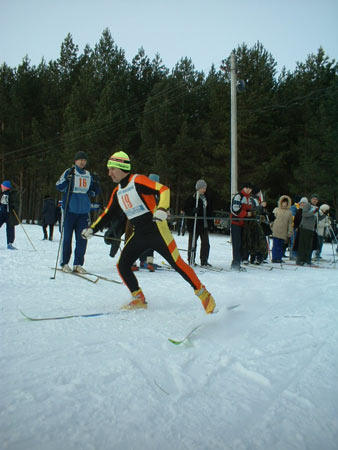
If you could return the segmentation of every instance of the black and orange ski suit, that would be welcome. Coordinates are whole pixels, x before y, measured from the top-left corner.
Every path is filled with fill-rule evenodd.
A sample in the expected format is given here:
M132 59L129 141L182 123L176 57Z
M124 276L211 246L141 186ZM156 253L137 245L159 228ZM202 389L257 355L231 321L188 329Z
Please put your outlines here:
M202 284L192 268L180 256L176 243L169 229L167 221L153 221L153 215L157 208L168 209L170 204L170 191L168 187L154 181L143 175L136 175L130 174L121 181L112 193L108 205L91 227L95 233L109 223L114 215L121 208L129 220L133 228L133 232L125 244L117 264L118 271L123 281L131 292L138 291L139 287L137 278L131 268L132 265L145 250L152 248L157 252L196 290L201 289Z

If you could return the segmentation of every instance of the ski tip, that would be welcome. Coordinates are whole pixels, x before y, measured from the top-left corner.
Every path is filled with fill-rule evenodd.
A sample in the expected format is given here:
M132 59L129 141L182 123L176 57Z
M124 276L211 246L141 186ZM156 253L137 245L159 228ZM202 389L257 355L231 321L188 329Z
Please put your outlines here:
M184 342L183 340L181 341L176 340L169 338L168 337L168 341L175 345L179 345L183 343Z
M21 309L19 311L24 318L28 320L32 320L31 317L27 316Z

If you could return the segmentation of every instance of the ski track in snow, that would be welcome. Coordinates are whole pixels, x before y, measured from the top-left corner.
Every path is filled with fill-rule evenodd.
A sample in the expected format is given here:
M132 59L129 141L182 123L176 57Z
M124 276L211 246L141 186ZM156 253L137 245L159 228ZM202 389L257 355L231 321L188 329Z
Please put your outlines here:
M55 227L55 242L41 241L42 230L40 226L24 225L37 250L33 250L22 230L16 229L18 251L8 251L5 246L5 227L0 228L0 268L1 274L0 327L1 332L0 439L2 450L59 449L80 450L170 450L336 450L338 439L338 385L337 270L320 270L305 268L269 271L250 269L245 273L197 271L198 275L214 295L217 305L217 314L206 316L188 284L176 273L163 270L153 273L143 270L136 273L149 303L148 311L126 312L118 308L129 300L127 287L100 280L96 285L57 271L55 280L51 279L59 242L59 233ZM119 280L114 260L109 257L109 249L100 238L92 238L88 244L85 267L90 271ZM231 248L227 236L211 235L210 263L227 269L231 261ZM113 315L31 323L19 313L20 309L34 317L114 311ZM182 339L195 325L203 325L183 344L176 347L167 338ZM175 238L179 248L186 248L188 235ZM324 257L332 257L331 244L324 244ZM226 308L237 304L241 305L231 311ZM160 264L162 257L156 254L155 261Z

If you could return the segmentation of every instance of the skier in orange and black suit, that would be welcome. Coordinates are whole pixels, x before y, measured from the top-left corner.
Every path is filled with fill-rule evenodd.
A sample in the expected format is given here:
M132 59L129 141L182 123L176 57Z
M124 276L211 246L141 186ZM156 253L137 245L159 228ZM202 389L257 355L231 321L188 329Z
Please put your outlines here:
M108 174L117 185L114 189L107 206L104 211L90 227L83 230L82 236L87 239L109 222L116 212L121 208L133 227L133 232L122 250L117 266L120 276L132 294L132 299L123 309L147 308L147 302L136 277L131 268L135 260L150 247L163 256L172 267L192 286L196 295L200 298L206 313L213 313L215 306L215 300L202 284L192 268L186 264L180 255L167 223L167 213L170 203L170 192L169 188L144 176L130 173L131 166L129 157L126 153L119 151L110 157L107 164Z

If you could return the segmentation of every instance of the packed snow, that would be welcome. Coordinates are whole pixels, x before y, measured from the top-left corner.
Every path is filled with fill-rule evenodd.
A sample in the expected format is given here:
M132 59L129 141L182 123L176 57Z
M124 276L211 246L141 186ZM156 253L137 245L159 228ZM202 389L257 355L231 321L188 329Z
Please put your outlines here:
M271 271L249 267L247 273L230 272L231 252L230 236L211 234L210 264L224 268L222 272L196 270L201 280L213 294L217 305L216 314L206 315L191 287L175 271L161 270L151 273L145 269L136 273L149 305L146 311L120 311L120 306L129 301L129 292L124 285L101 280L95 283L54 270L58 251L60 234L56 226L54 242L42 241L43 233L39 225L16 226L16 251L6 249L5 225L0 229L1 329L0 446L2 450L159 450L338 450L338 274L334 264L326 263L327 268L292 267L275 268ZM117 280L116 258L109 258L109 248L100 237L95 237L88 242L85 264L86 270ZM19 310L33 317L42 317L109 312L113 314L86 318L33 322L26 319ZM174 237L185 259L188 234ZM197 325L201 325L183 344L175 346L167 338L182 339ZM326 242L322 255L327 260L333 259L333 247ZM155 262L160 265L163 259L155 253Z

